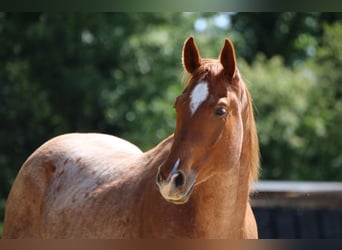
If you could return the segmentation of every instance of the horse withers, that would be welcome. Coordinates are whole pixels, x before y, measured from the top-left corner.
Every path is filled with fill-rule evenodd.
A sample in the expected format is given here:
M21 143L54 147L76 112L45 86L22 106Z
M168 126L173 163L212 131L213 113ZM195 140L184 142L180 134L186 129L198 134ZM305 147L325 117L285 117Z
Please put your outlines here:
M232 43L227 38L218 59L202 59L192 36L184 42L182 62L185 70L188 74L188 82L182 94L176 99L175 106L177 115L175 133L144 154L134 145L122 139L113 136L101 134L67 134L51 139L36 150L24 163L15 180L7 200L3 233L3 238L155 238L257 238L257 227L249 201L251 183L257 179L259 160L258 141L250 96L237 68L235 55Z

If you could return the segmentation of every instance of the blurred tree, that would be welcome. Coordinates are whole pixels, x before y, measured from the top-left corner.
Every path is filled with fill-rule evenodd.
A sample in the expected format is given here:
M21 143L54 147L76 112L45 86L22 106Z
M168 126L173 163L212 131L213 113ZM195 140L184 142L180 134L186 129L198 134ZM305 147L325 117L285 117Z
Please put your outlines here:
M310 107L307 114L303 120L302 127L299 129L309 141L305 151L302 153L302 157L308 161L307 168L297 169L300 176L309 176L316 179L338 180L342 180L342 132L340 128L342 121L342 42L342 20L331 25L325 24L324 29L321 46L317 48L317 57L313 58L310 66L317 76L317 83L314 89L310 95Z
M341 70L342 64L341 44L342 36L342 23L338 22L331 25L325 25L321 44L317 49L317 56L309 60L304 64L292 70L284 66L281 56L275 56L268 60L264 56L259 54L251 65L244 61L240 63L242 74L246 78L253 96L256 109L256 116L261 148L262 162L262 178L271 179L322 180L342 180L342 156L341 152L342 144L342 133L338 124L342 124L342 89L339 83L342 82L342 74Z
M235 15L231 15L231 30L235 38L239 55L250 63L254 60L258 52L262 52L269 58L275 55L281 55L284 59L285 65L292 65L297 62L303 61L310 57L314 57L316 48L321 42L321 37L323 33L323 23L330 24L342 18L342 13L322 13L285 12L281 13L239 13Z

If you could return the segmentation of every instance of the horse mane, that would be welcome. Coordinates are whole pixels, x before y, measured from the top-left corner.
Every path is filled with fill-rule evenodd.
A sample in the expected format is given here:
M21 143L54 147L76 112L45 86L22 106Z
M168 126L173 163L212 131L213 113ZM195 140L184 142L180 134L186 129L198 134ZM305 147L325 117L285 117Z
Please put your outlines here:
M243 84L247 100L246 107L246 118L244 122L244 150L241 156L241 161L244 162L249 170L249 183L252 183L258 180L259 173L260 157L259 144L256 126L253 110L253 104L251 96L248 89L242 79L240 78Z

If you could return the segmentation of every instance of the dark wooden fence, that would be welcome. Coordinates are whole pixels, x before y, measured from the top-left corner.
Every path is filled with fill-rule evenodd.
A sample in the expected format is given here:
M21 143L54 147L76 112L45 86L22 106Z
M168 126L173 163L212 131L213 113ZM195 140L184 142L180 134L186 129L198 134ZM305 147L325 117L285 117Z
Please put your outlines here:
M298 182L276 181L260 181L253 186L254 192L251 197L251 202L258 226L260 238L296 239L301 238L305 239L316 238L324 238L328 239L337 238L342 238L342 183L338 182Z

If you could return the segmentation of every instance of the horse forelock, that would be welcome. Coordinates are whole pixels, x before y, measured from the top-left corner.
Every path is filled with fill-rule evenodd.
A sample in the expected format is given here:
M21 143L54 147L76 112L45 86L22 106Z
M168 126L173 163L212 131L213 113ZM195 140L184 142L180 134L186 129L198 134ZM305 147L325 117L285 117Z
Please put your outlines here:
M187 72L184 73L185 82L185 86L187 87L191 84L199 82L207 78L212 74L217 75L223 68L221 64L220 64L218 60L212 59L203 58L199 67L193 72L191 74Z

